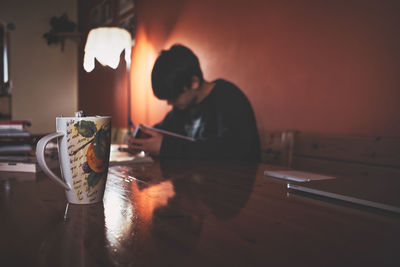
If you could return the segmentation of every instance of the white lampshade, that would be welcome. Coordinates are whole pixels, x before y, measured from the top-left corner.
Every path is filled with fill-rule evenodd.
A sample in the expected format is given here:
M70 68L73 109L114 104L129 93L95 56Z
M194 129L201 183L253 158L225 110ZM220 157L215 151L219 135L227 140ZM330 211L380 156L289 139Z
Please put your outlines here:
M114 69L118 68L121 53L125 49L125 60L128 66L130 66L132 41L130 33L124 29L116 27L102 27L98 28L92 29L89 33L85 47L85 52L83 65L85 70L90 73L94 69L95 63L95 58L104 66L109 66Z

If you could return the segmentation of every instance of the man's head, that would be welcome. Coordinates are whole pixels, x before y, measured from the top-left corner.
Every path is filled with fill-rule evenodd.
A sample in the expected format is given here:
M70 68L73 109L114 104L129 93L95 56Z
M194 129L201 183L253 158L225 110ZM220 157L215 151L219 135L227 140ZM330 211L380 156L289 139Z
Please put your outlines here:
M152 72L152 86L154 94L157 98L166 100L175 107L179 109L184 109L190 105L195 101L196 94L196 90L203 82L203 76L197 56L192 51L186 47L181 45L174 45L168 50L163 50L155 63Z

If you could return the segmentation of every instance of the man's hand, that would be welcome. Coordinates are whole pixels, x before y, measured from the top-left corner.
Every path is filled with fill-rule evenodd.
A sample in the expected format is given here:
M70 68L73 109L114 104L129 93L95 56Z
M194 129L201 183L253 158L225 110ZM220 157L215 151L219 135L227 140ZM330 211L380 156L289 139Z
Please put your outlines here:
M157 132L148 129L142 128L140 129L146 134L150 136L149 138L138 138L130 137L128 141L129 152L130 151L136 153L140 151L144 151L150 154L151 155L156 156L160 154L161 145L162 143L163 135Z

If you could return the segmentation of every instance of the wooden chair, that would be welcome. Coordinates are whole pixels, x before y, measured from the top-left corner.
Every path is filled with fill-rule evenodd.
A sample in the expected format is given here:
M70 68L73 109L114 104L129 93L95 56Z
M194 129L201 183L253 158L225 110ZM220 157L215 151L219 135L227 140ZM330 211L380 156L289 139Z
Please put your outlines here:
M279 165L287 167L291 167L292 165L293 157L294 139L296 131L292 130L286 130L288 131L276 132L261 132L260 135L261 148L262 152L261 158L263 163L275 165Z
M116 144L123 144L127 143L129 132L127 128L112 128L111 139L111 143Z

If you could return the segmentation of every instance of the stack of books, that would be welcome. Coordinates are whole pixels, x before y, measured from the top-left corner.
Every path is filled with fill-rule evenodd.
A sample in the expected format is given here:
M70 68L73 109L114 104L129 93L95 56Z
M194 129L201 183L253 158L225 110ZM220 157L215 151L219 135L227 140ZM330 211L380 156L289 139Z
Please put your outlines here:
M0 121L0 155L21 154L26 154L32 150L31 136L27 129L31 125L30 121L18 121L12 120L14 121Z
M13 120L9 121L0 121L0 169L2 177L6 177L8 172L24 172L35 173L39 170L33 152L34 153L31 135L27 129L31 124L30 121L22 120Z

